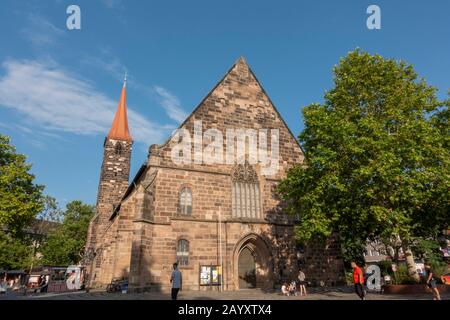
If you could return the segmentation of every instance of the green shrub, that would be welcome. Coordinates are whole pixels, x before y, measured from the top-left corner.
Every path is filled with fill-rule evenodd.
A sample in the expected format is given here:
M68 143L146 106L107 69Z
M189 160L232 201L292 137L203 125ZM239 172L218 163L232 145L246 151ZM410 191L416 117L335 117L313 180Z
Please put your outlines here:
M448 265L444 262L443 262L436 261L431 263L431 266L435 276L436 276L439 280L441 276L449 272L450 270ZM440 283L440 280L439 281Z
M416 282L413 277L410 276L408 272L407 266L404 264L402 264L397 267L397 271L393 274L392 279L394 284L416 284Z
M354 284L353 281L353 272L345 272L345 279L348 286L352 286Z
M380 266L380 271L382 276L389 275L392 277L393 275L392 266L392 262L390 261L384 260L386 261L380 261L378 264L379 268Z

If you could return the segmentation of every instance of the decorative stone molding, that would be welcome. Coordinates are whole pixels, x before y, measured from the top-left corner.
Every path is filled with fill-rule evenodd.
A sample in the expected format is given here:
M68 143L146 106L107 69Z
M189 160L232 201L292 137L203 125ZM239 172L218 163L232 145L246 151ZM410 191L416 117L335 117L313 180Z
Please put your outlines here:
M237 164L234 169L232 173L232 182L237 182L258 183L258 176L255 169L254 169L252 165L251 166L247 160L246 160L244 164Z

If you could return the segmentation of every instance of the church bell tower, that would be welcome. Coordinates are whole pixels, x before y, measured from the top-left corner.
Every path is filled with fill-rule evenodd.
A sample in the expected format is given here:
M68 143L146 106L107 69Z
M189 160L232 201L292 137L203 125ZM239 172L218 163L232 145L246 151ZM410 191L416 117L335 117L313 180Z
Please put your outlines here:
M87 251L94 255L92 263L97 264L101 258L99 256L104 239L105 233L109 224L109 219L120 202L129 184L129 178L132 146L133 141L129 131L127 115L126 98L126 76L125 78L119 104L110 130L104 141L103 149L104 148L96 206L96 214L90 224L89 232L87 242Z
M111 128L104 142L104 152L99 185L96 208L99 215L101 228L100 229L104 228L115 208L119 203L125 192L128 187L132 146L133 141L129 132L126 103L126 76L124 82L122 89L120 100Z

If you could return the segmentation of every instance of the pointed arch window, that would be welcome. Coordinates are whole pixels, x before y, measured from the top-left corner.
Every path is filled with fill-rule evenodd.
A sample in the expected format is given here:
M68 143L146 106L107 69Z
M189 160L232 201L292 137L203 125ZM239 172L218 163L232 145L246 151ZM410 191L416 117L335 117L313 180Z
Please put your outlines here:
M179 205L180 213L186 215L191 215L192 213L192 193L190 188L186 187L182 188L182 189L180 193L179 200Z
M177 250L176 255L177 257L177 261L180 266L187 266L189 263L189 241L185 239L180 239L177 243Z
M232 212L234 217L249 218L262 218L261 209L261 204L259 183L257 174L253 167L246 161L244 164L238 164L235 168L232 174Z

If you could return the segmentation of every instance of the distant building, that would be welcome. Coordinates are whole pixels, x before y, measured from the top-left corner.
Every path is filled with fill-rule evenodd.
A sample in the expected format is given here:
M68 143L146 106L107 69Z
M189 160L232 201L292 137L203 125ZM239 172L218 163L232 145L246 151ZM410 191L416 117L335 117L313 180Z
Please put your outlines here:
M379 241L371 241L366 244L365 249L363 254L366 264L377 264L383 261L393 261L395 256L395 251L392 246L388 246L383 243ZM441 245L440 249L442 253L444 260L450 263L450 230L444 231L442 236L439 240L440 245ZM423 274L425 272L425 268L423 259L419 259L415 259L416 268L419 274ZM401 247L399 247L397 255L398 255L398 259L401 263L405 263L405 258L404 253Z
M27 236L37 241L43 240L45 238L49 235L49 233L56 229L60 223L56 222L38 219L34 219L31 223L22 230L26 236ZM4 225L1 229L3 232L8 233L8 227Z
M34 258L33 262L38 260L42 255L39 249L44 242L48 235L59 226L59 223L57 222L50 221L38 219L34 219L31 223L22 230L26 238L31 239L31 246L33 249L34 254ZM0 230L6 233L10 230L5 226L2 226ZM12 275L15 274L13 269L7 272ZM18 270L16 274L20 274L24 270ZM29 266L33 268L33 265Z
M33 245L35 248L35 258L39 260L42 256L41 251L40 253L39 248L51 232L55 230L61 223L39 219L35 219L29 226L24 229L25 233L33 239Z
M445 260L449 263L450 263L450 228L449 230L445 230L441 239L440 238L441 250Z
M365 262L369 264L376 263L387 260L391 260L391 256L392 257L396 256L393 248L385 245L379 241L374 241L366 243L365 250L363 254L365 259ZM403 251L400 247L399 252L399 258L402 259L403 257Z

